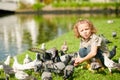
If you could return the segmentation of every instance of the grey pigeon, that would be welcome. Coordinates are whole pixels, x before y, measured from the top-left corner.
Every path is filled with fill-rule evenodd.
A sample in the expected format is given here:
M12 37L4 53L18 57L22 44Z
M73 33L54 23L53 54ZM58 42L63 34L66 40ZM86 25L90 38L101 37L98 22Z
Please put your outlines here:
M52 80L52 73L48 71L44 71L41 76L42 76L42 80Z
M117 63L107 57L106 54L103 54L104 58L104 64L108 69L110 73L112 73L112 69L116 69L120 70L120 63Z
M90 65L92 70L97 70L98 71L102 66L97 60L96 58L92 58L91 60L91 64Z
M22 71L19 71L15 72L15 78L21 80L28 80L29 75L26 73Z
M114 38L118 35L117 34L114 30L112 33L112 37Z
M61 62L58 62L53 64L53 69L55 73L62 74L65 67L66 67L65 63Z
M9 80L9 77L15 73L12 67L8 66L10 65L3 64L3 69L5 74L6 80Z
M57 62L53 64L54 68L54 72L59 73L61 74L68 63L70 62L71 58L69 55L67 57L66 55L66 60L62 62L61 60L61 62Z
M68 60L69 62L71 57L69 56L71 55L66 54L61 56L60 55L60 60L63 62Z
M111 41L106 38L103 34L98 35L101 37L106 44L113 43Z
M43 64L41 60L41 59L40 55L41 57L40 53L36 53L36 59L34 61L35 66L34 67L34 71L36 72L41 71L41 69Z
M64 80L68 79L68 78L72 77L72 76L74 72L74 60L71 59L70 64L67 65L64 70L64 77L63 75Z
M46 66L49 71L52 71L53 67L53 61L52 60L48 60L44 62L43 63L43 71L45 67L46 70Z
M52 74L50 70L48 68L49 66L45 64L44 66L44 70L41 76L42 80L52 80Z

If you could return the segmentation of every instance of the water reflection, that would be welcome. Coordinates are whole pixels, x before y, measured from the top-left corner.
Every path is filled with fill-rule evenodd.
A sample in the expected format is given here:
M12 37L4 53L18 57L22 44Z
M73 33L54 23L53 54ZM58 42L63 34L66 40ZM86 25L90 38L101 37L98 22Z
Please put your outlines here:
M37 45L50 40L55 38L70 30L71 30L71 26L72 26L71 24L67 25L65 25L69 23L64 22L64 19L54 18L54 20L52 16L52 18L44 16L36 15L9 15L11 16L0 17L0 61L4 60L5 59L7 55L11 55L13 56L22 52L28 49L29 48Z

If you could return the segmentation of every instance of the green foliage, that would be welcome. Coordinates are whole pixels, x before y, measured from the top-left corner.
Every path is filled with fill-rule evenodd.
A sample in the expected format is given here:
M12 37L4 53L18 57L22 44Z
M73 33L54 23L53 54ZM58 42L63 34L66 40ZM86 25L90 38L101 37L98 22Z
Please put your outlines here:
M85 2L59 2L59 5L58 3L54 3L52 4L54 8L55 7L79 7L77 8L86 7L90 7L93 8L91 7L103 8L116 7L116 6L120 7L117 5L120 5L120 3L114 3L116 2L112 3L99 3Z
M38 10L39 10L43 7L46 6L42 3L36 3L33 5L33 9Z
M53 0L44 0L44 3L48 5L49 4L53 2Z
M19 6L20 4L19 9L27 9L30 8L28 9L32 8L32 5L28 5L22 2L19 2Z

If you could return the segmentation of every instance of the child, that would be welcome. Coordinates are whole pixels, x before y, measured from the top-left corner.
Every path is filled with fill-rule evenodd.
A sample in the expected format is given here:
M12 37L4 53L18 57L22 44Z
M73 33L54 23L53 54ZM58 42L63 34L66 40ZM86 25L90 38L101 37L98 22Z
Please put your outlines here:
M104 60L102 54L107 54L108 57L110 57L109 51L106 45L106 44L101 37L97 36L96 33L97 32L93 24L93 23L88 20L79 20L74 26L74 30L73 28L76 37L79 38L80 38L80 46L79 53L80 57L76 58L75 57L75 61L74 66L76 66L81 63L87 61L89 63L91 62L89 61L93 58L99 59L98 60L98 62L102 65L104 65Z

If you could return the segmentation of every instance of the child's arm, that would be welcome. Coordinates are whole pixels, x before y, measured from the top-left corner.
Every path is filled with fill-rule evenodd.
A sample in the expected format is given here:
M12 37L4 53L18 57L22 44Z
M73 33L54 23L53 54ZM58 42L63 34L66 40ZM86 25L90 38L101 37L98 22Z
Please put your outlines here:
M75 66L79 65L78 64L88 60L95 56L97 53L98 46L91 46L91 50L89 54L88 52L88 55L82 58L79 57L75 59L74 67Z

